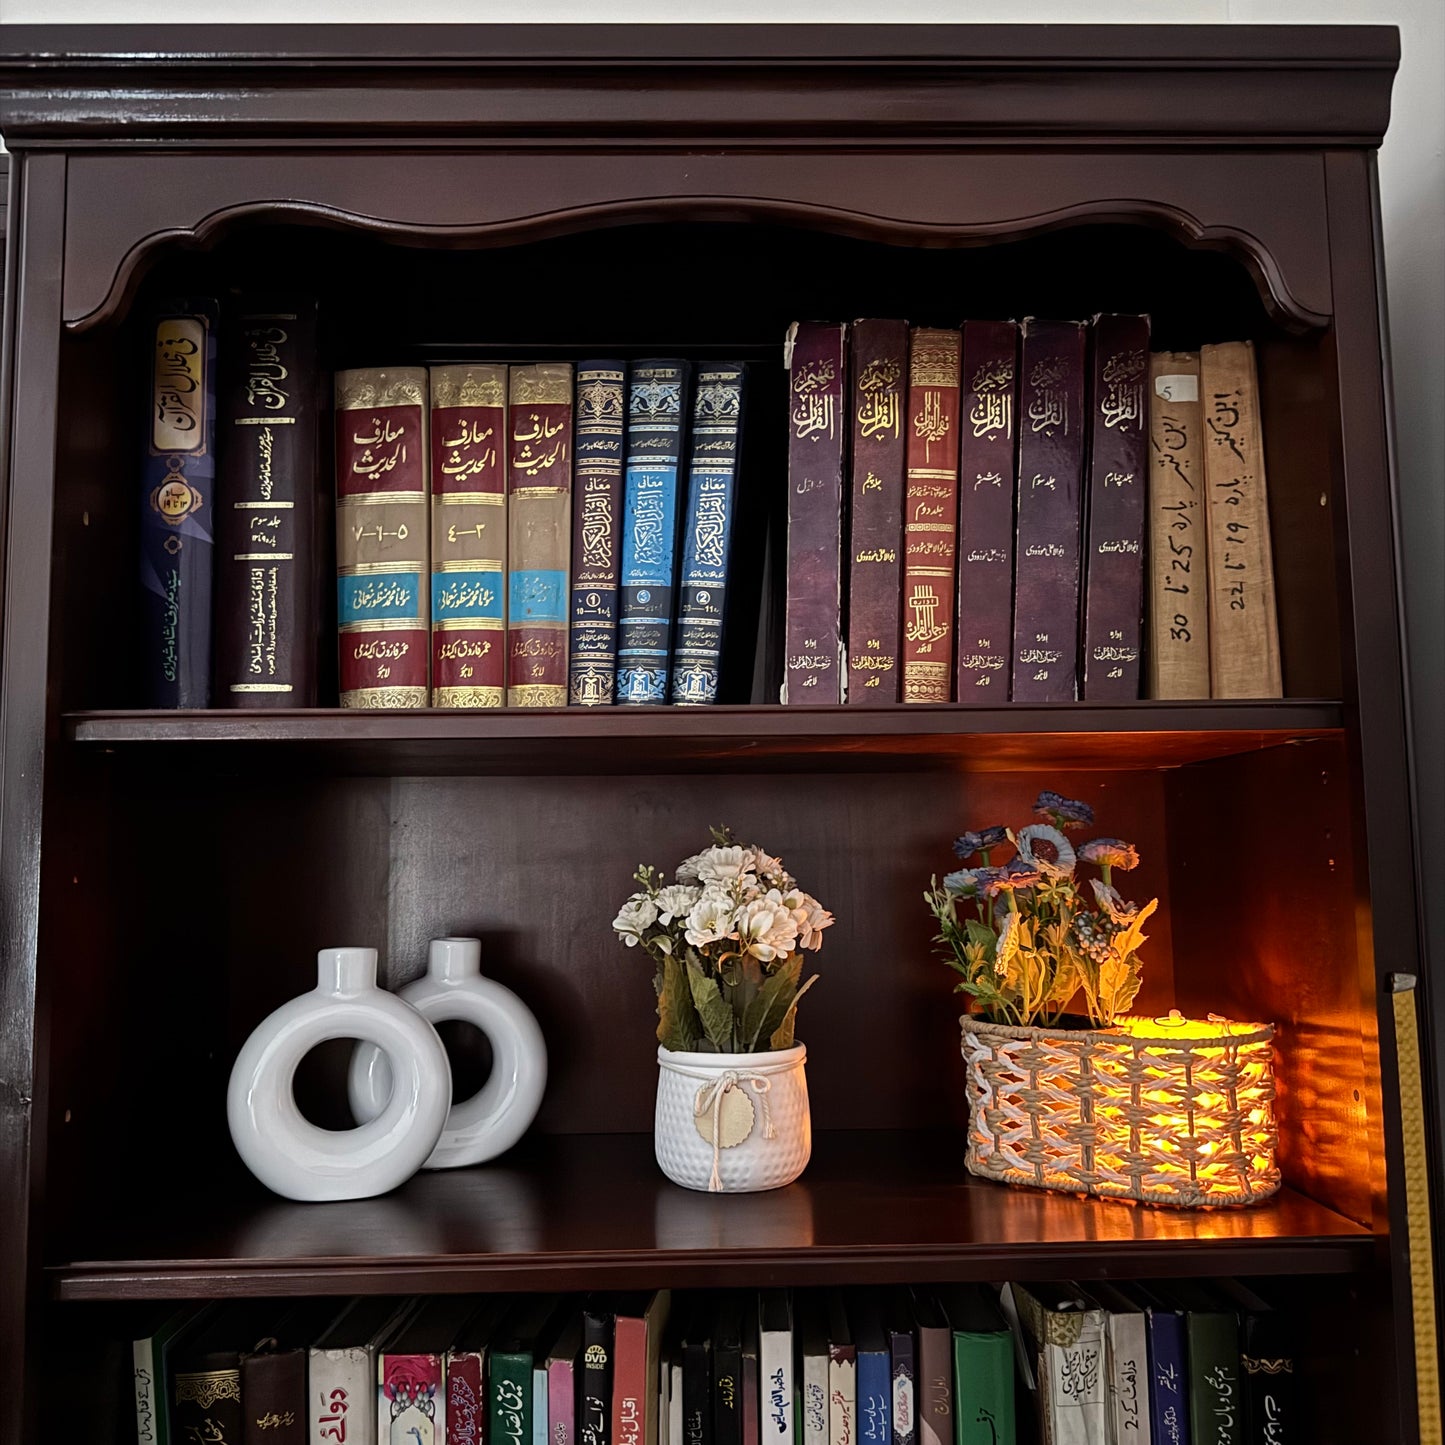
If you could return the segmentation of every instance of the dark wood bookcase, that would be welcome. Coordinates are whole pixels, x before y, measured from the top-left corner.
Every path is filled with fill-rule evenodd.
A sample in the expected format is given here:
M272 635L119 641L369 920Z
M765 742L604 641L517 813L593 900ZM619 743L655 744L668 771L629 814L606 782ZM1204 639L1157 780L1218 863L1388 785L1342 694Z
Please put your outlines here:
M1421 1440L1412 1289L1431 1289L1432 1263L1408 1231L1400 1090L1435 1095L1412 838L1374 169L1398 53L1385 28L728 26L7 28L0 37L0 131L12 152L1 401L6 489L0 798L0 1435L36 1441L63 1398L67 1437L89 1445L127 1439L115 1347L149 1301L251 1295L1067 1277L1260 1276L1309 1310L1303 1393L1321 1442ZM1260 357L1286 696L1282 701L1032 707L782 708L760 702L746 636L729 706L542 713L141 712L131 628L142 394L138 319L156 296L240 287L297 289L320 299L326 367L489 355L739 355L755 362L739 571L753 616L767 618L784 480L780 341L790 319L880 315L953 326L961 317L1149 312L1161 348L1248 336ZM1253 1211L1180 1213L1000 1189L964 1175L957 1007L920 896L962 827L1021 816L1041 786L1083 797L1145 856L1130 893L1160 896L1143 1007L1272 1019L1279 1027L1284 1192ZM244 1174L226 1136L223 1089L236 1048L263 1014L311 984L317 947L375 943L392 983L418 972L428 937L480 933L488 967L535 1007L551 1045L552 1083L533 1137L497 1166L422 1176L383 1200L305 1207L276 1201ZM670 863L723 820L774 848L838 914L803 1021L818 1145L802 1181L775 1194L721 1200L674 1189L650 1160L654 1054L646 974L608 930L636 860ZM1427 1080L1398 1077L1391 988L1415 975Z

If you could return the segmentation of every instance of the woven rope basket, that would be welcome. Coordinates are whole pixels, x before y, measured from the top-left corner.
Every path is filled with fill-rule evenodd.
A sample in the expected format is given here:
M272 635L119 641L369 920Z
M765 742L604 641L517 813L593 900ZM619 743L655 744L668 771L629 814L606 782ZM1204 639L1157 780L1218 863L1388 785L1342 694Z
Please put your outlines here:
M1007 1183L1182 1207L1241 1205L1264 1200L1279 1189L1270 1025L1123 1019L1113 1028L1071 1030L999 1025L965 1015L961 1020L970 1112L966 1166L976 1176Z

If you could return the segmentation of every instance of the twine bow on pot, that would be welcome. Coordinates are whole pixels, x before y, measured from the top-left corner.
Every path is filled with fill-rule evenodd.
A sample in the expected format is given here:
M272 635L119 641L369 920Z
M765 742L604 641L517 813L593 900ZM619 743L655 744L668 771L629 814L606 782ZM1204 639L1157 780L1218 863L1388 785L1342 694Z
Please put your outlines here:
M763 1135L770 1140L776 1136L768 1098L771 1088L770 1079L759 1073L729 1069L718 1075L698 1092L694 1107L695 1118L700 1119L710 1111L712 1116L711 1127L713 1155L712 1168L708 1186L709 1192L722 1192L720 1175L721 1123L723 1101L730 1091L748 1089L756 1096L761 1105L764 1124Z

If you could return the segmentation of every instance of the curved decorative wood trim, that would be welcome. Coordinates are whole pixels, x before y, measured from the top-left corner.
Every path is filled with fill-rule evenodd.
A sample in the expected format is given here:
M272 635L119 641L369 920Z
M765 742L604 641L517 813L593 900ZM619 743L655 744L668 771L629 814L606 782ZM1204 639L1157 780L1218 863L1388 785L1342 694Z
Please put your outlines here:
M124 255L102 303L67 323L67 329L79 333L112 320L127 307L150 256L168 244L206 249L245 223L279 219L326 228L361 230L414 245L448 246L487 241L503 245L543 240L588 230L643 223L685 220L781 222L858 239L900 244L976 246L1027 238L1079 224L1131 223L1152 226L1189 245L1232 254L1247 267L1272 318L1293 331L1327 326L1330 314L1312 309L1293 294L1272 252L1256 236L1235 227L1205 224L1179 206L1139 199L1105 198L1011 219L969 224L906 220L868 211L759 196L693 195L670 197L637 197L548 210L491 222L463 224L406 222L318 203L280 199L248 201L206 214L195 226L158 230L135 243Z

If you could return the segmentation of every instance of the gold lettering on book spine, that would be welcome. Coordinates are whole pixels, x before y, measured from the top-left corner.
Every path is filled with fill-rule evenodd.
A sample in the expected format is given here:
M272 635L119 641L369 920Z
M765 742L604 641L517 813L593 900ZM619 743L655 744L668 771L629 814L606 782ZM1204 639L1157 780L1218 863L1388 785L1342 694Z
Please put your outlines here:
M508 705L522 707L561 707L566 705L566 686L535 684L508 687Z
M224 1370L219 1371L188 1373L178 1373L176 1377L176 1400L181 1403L194 1403L203 1409L209 1409L218 1402L233 1400L239 1402L241 1398L239 1370Z
M396 687L392 688L364 688L341 693L341 706L352 708L393 710L423 708L428 706L429 689L423 687Z

